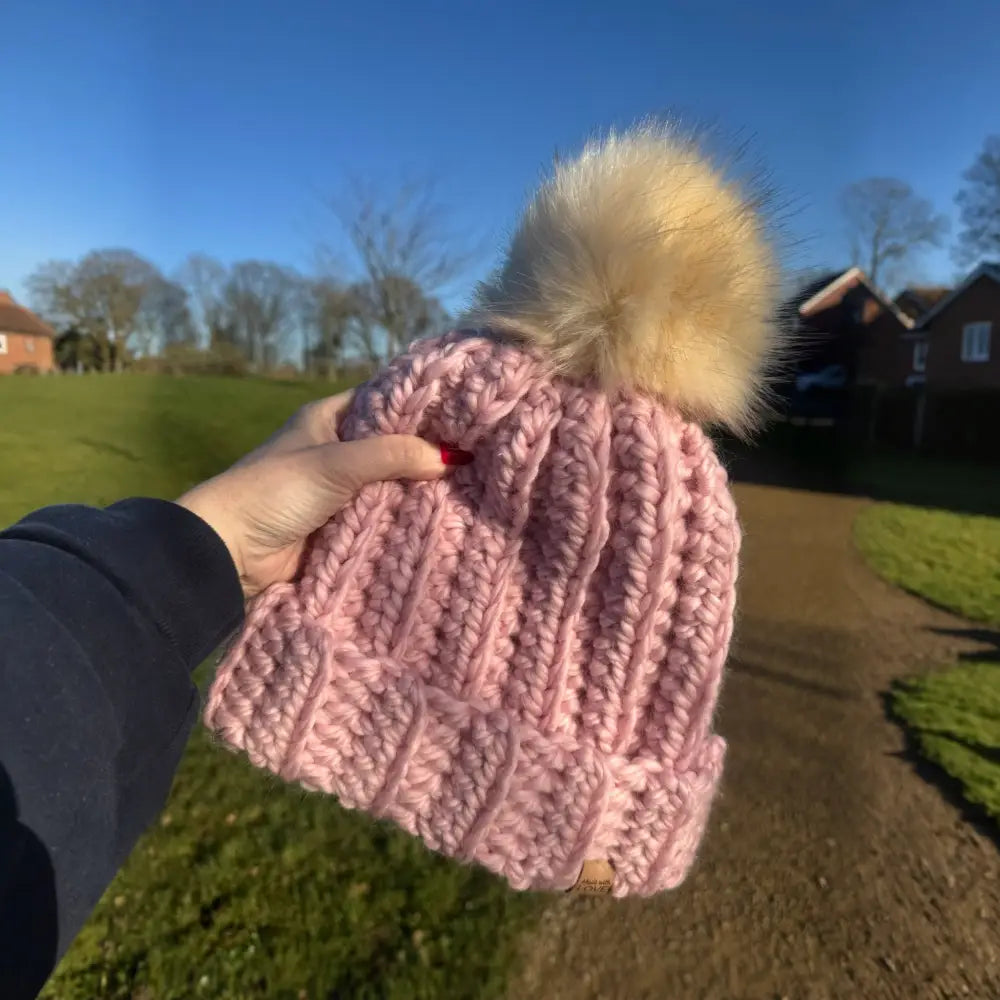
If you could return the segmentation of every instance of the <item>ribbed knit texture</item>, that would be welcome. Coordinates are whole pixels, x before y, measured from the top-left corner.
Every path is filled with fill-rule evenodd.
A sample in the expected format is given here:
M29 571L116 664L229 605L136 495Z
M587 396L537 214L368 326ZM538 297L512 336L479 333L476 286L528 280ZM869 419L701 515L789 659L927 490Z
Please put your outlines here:
M711 721L732 629L739 531L725 473L702 429L646 396L612 394L549 376L536 356L500 339L466 331L418 344L358 392L340 431L344 438L410 432L473 452L476 462L430 483L385 483L367 487L317 534L300 581L271 588L255 601L211 688L205 721L223 740L284 779L336 795L344 805L391 819L438 852L482 864L519 888L561 889L573 885L586 858L608 858L615 870L614 895L653 893L680 883L694 858L722 767L725 743L711 731Z

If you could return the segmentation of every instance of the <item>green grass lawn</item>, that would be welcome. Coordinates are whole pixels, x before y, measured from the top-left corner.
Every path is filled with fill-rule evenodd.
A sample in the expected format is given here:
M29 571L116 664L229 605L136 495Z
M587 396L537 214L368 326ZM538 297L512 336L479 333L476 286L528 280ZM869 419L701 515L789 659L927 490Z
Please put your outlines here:
M540 908L537 898L513 893L490 875L437 858L401 832L340 808L333 799L282 784L212 744L199 727L185 757L166 810L154 828L145 835L42 995L50 1000L163 1000L196 997L224 1000L324 998L487 998L501 993L516 934ZM8 522L35 507L54 502L108 503L127 495L175 496L256 445L302 403L336 388L323 384L122 375L0 380L0 457L0 522Z
M1000 518L961 515L946 511L877 503L861 512L854 525L855 542L871 566L890 582L973 621L1000 628ZM961 783L965 797L1000 822L1000 662L973 662L894 685L891 705L924 755Z
M962 783L965 797L1000 822L1000 663L969 663L911 681L899 682L894 691L894 708L910 729L922 753Z
M862 512L856 520L854 530L856 543L870 565L887 580L928 600L976 622L1000 626L1000 518L963 515L946 511L891 504L875 504Z

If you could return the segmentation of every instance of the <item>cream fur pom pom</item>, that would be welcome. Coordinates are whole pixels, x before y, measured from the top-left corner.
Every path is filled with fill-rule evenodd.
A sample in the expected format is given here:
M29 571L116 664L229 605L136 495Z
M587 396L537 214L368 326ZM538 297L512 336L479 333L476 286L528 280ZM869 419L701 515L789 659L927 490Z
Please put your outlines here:
M756 208L700 154L694 143L666 127L646 126L588 144L577 159L557 164L553 175L536 193L516 229L506 259L495 278L481 286L470 322L508 332L541 349L561 375L598 379L608 390L622 385L658 396L694 420L724 425L740 434L753 428L765 394L767 375L779 352L779 332L774 316L778 283L774 256Z

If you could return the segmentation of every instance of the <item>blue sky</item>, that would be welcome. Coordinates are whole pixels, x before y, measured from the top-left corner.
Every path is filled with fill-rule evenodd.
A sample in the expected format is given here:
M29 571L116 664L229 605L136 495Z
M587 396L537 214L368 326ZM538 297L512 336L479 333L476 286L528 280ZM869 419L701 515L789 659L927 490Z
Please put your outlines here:
M109 246L132 247L169 271L193 250L230 260L257 256L309 269L316 240L336 238L319 198L354 175L390 185L405 176L433 175L459 226L496 246L553 150L574 148L594 129L666 112L711 125L735 139L750 137L753 158L766 166L783 202L794 207L784 220L795 266L835 266L847 255L836 200L844 183L871 175L899 175L950 214L960 177L990 131L1000 131L1000 4L993 2L846 2L814 8L800 0L767 3L645 0L387 3L285 2L6 0L0 43L0 188L4 193L0 245L0 284L22 295L25 278L39 262ZM913 275L924 280L953 278L954 269L945 250L927 256Z

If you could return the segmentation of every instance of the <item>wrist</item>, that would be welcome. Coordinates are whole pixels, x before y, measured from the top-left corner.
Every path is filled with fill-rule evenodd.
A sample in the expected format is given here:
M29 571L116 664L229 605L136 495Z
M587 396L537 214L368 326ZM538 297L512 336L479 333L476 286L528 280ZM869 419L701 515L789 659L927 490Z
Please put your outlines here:
M227 504L217 488L216 480L210 480L193 488L179 498L176 503L194 514L213 530L226 547L235 568L245 597L253 596L249 593L243 557L236 533L231 530L232 518L226 515Z

